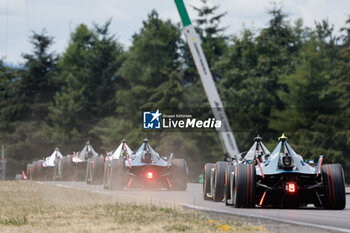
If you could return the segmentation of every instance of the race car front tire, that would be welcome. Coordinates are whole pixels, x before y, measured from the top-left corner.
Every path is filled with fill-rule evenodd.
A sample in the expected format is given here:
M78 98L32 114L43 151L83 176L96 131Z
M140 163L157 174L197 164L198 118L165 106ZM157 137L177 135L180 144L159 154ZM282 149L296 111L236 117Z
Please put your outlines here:
M215 170L212 189L212 197L215 202L220 202L223 200L224 196L224 192L225 176L225 172L226 162L222 161L217 161L219 162L216 162Z
M324 207L327 209L344 209L346 204L345 181L343 167L339 164L326 164L321 167L321 171L323 180L325 196L324 201Z
M255 208L256 192L256 171L254 165L250 164L237 164L234 168L234 176L231 177L235 179L230 183L232 184L231 189L231 198L232 202L236 208Z
M212 200L211 194L208 197L208 193L211 193L211 189L210 182L210 173L211 169L216 165L213 163L206 163L204 167L204 172L203 189L203 199L206 200Z

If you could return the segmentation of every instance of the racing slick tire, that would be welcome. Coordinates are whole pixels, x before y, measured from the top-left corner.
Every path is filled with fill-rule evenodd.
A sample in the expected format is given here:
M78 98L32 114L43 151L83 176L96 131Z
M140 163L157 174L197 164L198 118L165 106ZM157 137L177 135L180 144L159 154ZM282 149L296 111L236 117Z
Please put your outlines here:
M172 182L173 180L171 190L176 191L185 191L187 188L187 173L188 175L187 165L186 161L183 159L175 159L171 161L172 165L172 177L173 175Z
M90 176L90 183L94 185L101 185L103 182L104 163L104 158L103 156L99 156L91 159L91 165Z
M256 192L256 172L255 168L253 164L237 164L234 168L234 175L230 178L232 178L231 185L230 189L231 193L231 198L233 205L237 208L255 208Z
M45 171L44 174L43 180L46 181L53 181L55 178L55 172L56 168L54 167L48 167L43 170Z
M327 164L321 166L321 171L323 180L325 196L324 201L324 207L327 209L338 209L336 210L344 209L346 204L345 182L344 173L342 166L339 164Z
M228 162L221 161L217 161L215 167L215 171L213 179L212 192L212 197L215 202L220 202L223 200L224 196L224 192L225 176L225 171L226 163Z
M31 164L27 164L26 173L27 178L30 179L31 179L31 173L32 167L31 169L32 165Z
M204 167L204 172L203 189L203 199L206 200L212 200L212 197L207 195L209 194L207 193L211 193L210 180L210 173L211 169L216 165L213 163L206 163Z
M108 160L106 160L104 164L104 168L103 183L104 188L106 189L110 188L110 178L109 180L110 176L110 161Z
M73 167L74 169L73 164L71 156L63 156L59 164L61 166L59 167L61 179L63 181L72 181L73 177L74 179Z
M86 175L85 180L87 184L91 184L92 174L91 176L92 171L91 173L92 167L92 159L90 158L88 159L87 160L87 164Z
M225 169L225 175L224 192L224 201L226 206L232 206L231 197L230 187L231 181L231 175L234 170L234 165L230 163L227 163Z
M41 179L42 167L42 162L40 161L35 161L34 160L33 165L32 180L39 180Z
M125 176L126 178L125 169L124 167L125 165L124 159L113 159L111 162L111 164L109 174L109 186L111 190L122 190L125 186Z

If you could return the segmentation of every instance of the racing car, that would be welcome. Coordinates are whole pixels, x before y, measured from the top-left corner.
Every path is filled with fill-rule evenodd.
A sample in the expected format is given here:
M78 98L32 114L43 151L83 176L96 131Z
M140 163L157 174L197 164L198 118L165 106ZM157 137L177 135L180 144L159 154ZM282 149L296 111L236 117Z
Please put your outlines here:
M209 163L205 164L204 171L203 192L203 196L204 200L212 200L218 202L220 202L224 200L227 205L229 205L228 201L230 198L229 188L230 180L230 174L237 163L231 160L225 161L219 161L215 163ZM254 143L250 149L246 152L242 152L239 157L243 158L239 163L248 163L256 158L267 158L270 153L266 146L262 142L262 138L258 135L254 139Z
M113 189L110 177L112 176L108 175L107 176L107 172L111 169L111 166L112 160L119 159L130 160L130 157L133 153L129 146L127 144L125 139L123 139L120 144L115 151L112 151L108 153L105 159L103 177L103 182L104 188L109 189L107 188Z
M98 161L100 161L100 157L100 156L104 156L100 155L94 150L89 141L88 141L84 147L80 152L73 152L73 155L71 155L63 156L61 160L59 162L59 166L58 170L60 179L64 181L82 181L87 180L88 170L89 166L87 165L96 158L99 158ZM100 166L99 164L95 164L96 166Z
M173 153L170 154L169 158L163 157L153 150L146 137L139 149L134 153L129 156L127 149L123 149L126 153L125 156L121 156L117 159L113 159L107 164L106 171L106 186L110 188L110 189L121 190L125 188L143 188L160 189L164 188L170 190L187 190L187 180L188 170L186 162L184 159L173 159Z
M58 166L58 162L63 156L60 151L57 147L52 154L44 159L45 160L39 160L35 161L31 164L29 164L28 163L26 172L28 177L32 180L52 180L56 179L56 177Z
M344 209L346 204L344 173L341 164L330 164L322 165L323 160L323 156L321 155L316 166L311 166L303 160L302 156L297 154L287 142L287 138L283 134L279 139L278 145L270 155L260 156L246 156L245 162L234 165L228 175L230 176L229 187L227 191L227 204L231 204L237 208L253 208L257 205L262 207L279 208L294 208L305 207L309 204L313 204L316 207L322 207L328 209Z

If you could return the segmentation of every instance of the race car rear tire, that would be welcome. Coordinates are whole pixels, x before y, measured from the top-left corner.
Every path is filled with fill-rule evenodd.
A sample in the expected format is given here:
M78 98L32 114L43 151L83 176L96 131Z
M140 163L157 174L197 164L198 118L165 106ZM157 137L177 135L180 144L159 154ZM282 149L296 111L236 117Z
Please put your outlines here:
M339 164L328 164L322 166L321 169L322 176L323 180L325 196L324 201L324 207L327 209L344 209L346 204L345 181L343 167Z
M216 165L213 163L206 163L204 167L204 172L203 189L203 199L206 200L212 200L212 197L207 195L209 194L207 193L211 193L210 180L210 173L211 169Z
M220 161L216 162L216 163L212 189L212 196L214 201L216 202L220 202L223 200L224 196L224 192L225 176L225 171L226 163L228 163L223 161Z
M90 183L94 185L101 185L103 181L104 162L104 157L102 156L98 156L100 157L96 157L92 158L92 167L90 171L90 177L91 175Z
M59 162L60 168L61 180L64 181L72 181L74 177L74 174L73 169L74 169L72 160L71 156L63 156L60 163Z
M31 164L27 164L26 175L28 179L31 179L31 167L32 165Z
M231 198L232 202L236 208L255 208L256 192L256 172L255 167L251 164L236 164L234 170L235 168L234 175L234 181L232 181L233 187L231 187Z
M92 168L92 162L91 160L93 159L89 158L88 157L87 162L86 176L85 180L87 184L91 184L92 177L91 172L92 174L91 170L92 170L91 166Z
M33 164L33 170L32 179L35 180L39 180L41 179L42 167L42 163L39 161L34 161Z
M47 181L53 181L55 177L55 169L57 168L53 167L48 167L43 170L45 170L44 175L45 173L44 178L44 180Z
M110 180L110 189L113 190L122 190L125 186L126 185L125 182L126 176L125 172L126 172L124 167L125 165L124 159L113 159L111 162L109 178Z
M234 170L234 168L233 164L229 163L227 163L225 169L225 176L224 193L224 201L226 206L232 206L231 195L230 189L231 179L231 175Z
M173 159L171 163L172 163L172 178L169 180L172 180L171 189L171 190L176 191L185 191L187 188L187 165L185 160L183 159Z
M108 160L106 160L104 164L104 173L103 177L104 175L103 182L104 188L106 189L110 188L109 183L110 185L110 178L109 180L110 174L109 176L110 172L110 161Z

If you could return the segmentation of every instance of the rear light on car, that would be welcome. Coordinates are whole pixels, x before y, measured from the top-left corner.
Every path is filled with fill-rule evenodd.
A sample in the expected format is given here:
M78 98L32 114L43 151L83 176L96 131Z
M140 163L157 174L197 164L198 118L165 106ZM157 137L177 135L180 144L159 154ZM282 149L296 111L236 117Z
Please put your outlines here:
M295 193L296 191L296 187L295 183L288 183L287 182L286 187L287 192L291 193Z
M153 179L153 172L149 171L151 172L147 172L146 176L148 180L149 178L149 180Z

